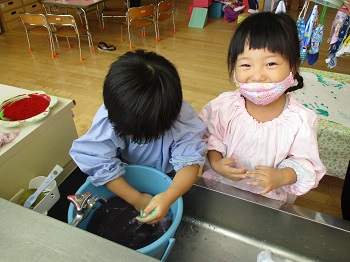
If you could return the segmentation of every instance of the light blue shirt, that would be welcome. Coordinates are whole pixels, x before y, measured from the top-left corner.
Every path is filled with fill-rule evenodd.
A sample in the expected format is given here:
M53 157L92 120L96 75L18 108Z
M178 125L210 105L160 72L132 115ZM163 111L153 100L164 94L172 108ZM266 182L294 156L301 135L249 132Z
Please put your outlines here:
M172 127L160 138L149 143L140 145L134 142L129 138L123 138L117 135L108 119L108 113L104 105L100 107L95 116L91 127L86 134L75 140L70 151L70 155L81 170L88 175L92 184L96 186L102 185L121 176L125 173L125 167L120 158L121 157L126 163L143 165L155 168L166 173L173 171L177 171L185 166L196 164L203 166L205 158L203 156L206 149L206 145L202 137L206 128L205 124L199 119L194 109L187 102L183 102L180 114L177 121L175 121Z

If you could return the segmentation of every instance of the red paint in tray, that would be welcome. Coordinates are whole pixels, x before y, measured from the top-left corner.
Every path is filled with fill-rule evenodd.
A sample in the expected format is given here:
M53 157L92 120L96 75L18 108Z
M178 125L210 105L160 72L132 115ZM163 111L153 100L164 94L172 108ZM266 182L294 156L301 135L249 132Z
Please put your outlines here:
M19 95L9 99L3 102L0 110L3 110L3 119L7 119L7 121L13 121L24 120L35 116L40 114L44 112L48 109L51 100L49 96L45 94L40 94L35 93L31 94Z

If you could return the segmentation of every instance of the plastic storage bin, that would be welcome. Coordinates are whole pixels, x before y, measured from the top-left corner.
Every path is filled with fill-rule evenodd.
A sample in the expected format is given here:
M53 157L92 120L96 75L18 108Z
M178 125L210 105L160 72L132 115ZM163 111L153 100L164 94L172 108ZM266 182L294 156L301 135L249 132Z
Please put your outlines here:
M196 7L203 7L207 8L208 7L212 4L212 0L193 0L193 6Z
M224 4L220 2L213 2L208 9L208 16L211 17L216 18L220 18L224 16L224 12L222 8L223 8Z

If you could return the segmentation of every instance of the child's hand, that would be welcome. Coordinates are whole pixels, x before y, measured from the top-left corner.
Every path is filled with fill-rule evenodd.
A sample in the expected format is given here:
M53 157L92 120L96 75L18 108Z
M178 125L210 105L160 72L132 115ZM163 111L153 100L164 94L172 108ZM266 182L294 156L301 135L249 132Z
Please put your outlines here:
M153 224L161 221L166 215L171 205L165 196L164 192L153 197L152 199L142 213L142 216L138 216L136 219L141 222L149 224Z
M211 161L211 167L219 174L225 177L234 181L239 181L246 178L245 174L247 170L245 169L247 168L236 168L232 167L235 163L236 165L236 160L231 158L221 158L221 159L213 161Z
M134 208L139 212L147 207L147 206L151 201L153 197L152 195L145 193L140 193L140 195L137 202L135 203Z
M290 168L287 168L280 170L274 168L270 168L265 166L256 166L256 170L247 170L246 177L255 179L257 182L247 182L248 185L261 187L265 187L265 189L256 193L260 194L266 194L272 190L282 186L296 182L296 174L294 170Z

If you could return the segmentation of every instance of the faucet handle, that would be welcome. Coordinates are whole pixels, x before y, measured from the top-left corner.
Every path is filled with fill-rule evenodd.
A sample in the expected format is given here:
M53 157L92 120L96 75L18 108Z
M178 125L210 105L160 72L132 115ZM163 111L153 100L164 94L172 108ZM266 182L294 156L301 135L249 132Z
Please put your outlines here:
M97 202L100 202L102 204L107 203L107 199L103 197L100 195L96 195L92 197L88 200L88 204L95 206L96 201Z
M92 192L89 192L81 194L69 195L68 194L67 199L72 202L75 207L77 211L77 212L81 212L87 204L89 199L92 194Z

